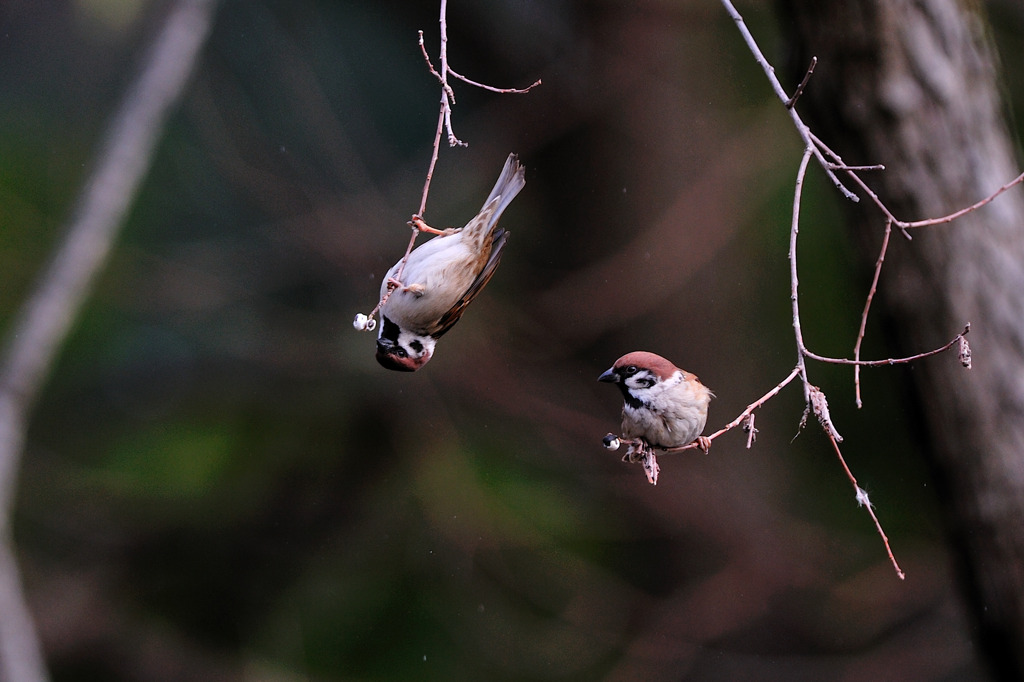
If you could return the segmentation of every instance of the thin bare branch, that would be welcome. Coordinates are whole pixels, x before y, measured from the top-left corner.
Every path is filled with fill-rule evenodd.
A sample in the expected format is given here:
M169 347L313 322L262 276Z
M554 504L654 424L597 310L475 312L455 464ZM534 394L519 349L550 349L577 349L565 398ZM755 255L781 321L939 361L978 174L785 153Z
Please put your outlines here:
M787 385L802 374L803 368L800 366L796 366L785 379L784 379L760 398L747 406L735 419L709 436L708 439L713 440L722 435L730 430L739 426L749 417L753 417L754 412L776 395ZM688 448L697 447L694 443L685 447ZM753 431L753 420L751 419L750 424Z
M798 114L795 107L788 104L792 99L785 91L777 77L774 69L764 56L742 17L735 8L730 0L720 0L727 12L736 24L740 33L756 61L760 65L776 95L786 107L797 131L806 146L812 147L814 156L836 188L848 199L855 202L859 202L859 197L847 188L834 172L828 167L828 163L822 154L812 142L812 135L809 128Z
M901 228L910 229L946 223L953 221L988 204L1004 192L1018 184L1024 181L1024 172L1012 180L1002 186L989 196L981 200L970 206L940 218L906 222L898 221L897 223Z
M970 324L967 324L962 332L947 343L940 347L911 356L878 360L863 360L822 356L805 349L804 353L807 357L824 363L833 364L851 365L863 367L869 367L890 366L898 364L904 364L942 353L963 341L963 337L970 331Z
M844 171L880 171L885 170L885 166L883 164L863 165L849 165L833 163L829 163L829 167L833 170Z
M540 78L530 85L524 88L499 88L481 83L462 75L449 67L449 73L458 79L470 85L486 90L500 94L525 94L534 88L542 84L542 80Z
M816 56L813 56L803 79L796 89L794 93L785 103L786 109L792 109L803 92L807 85L813 73L818 60Z
M862 402L860 384L860 353L866 330L867 322L872 302L875 295L888 246L892 228L892 221L887 218L882 243L876 263L871 284L866 299L854 348L854 359L857 363L854 369L855 401L858 408L862 408Z
M843 469L854 488L856 499L859 505L865 507L873 522L877 532L882 540L889 559L899 579L905 580L905 574L898 563L891 548L889 540L880 523L874 510L874 506L871 502L866 491L858 485L857 481L843 456L836 439L825 429L834 450Z
M803 184L810 158L814 149L813 144L808 144L805 150L800 163L795 184L790 234L790 244L788 256L790 262L792 323L798 352L798 366L803 381L805 402L810 401L809 384L805 363L805 356L806 348L802 334L802 327L800 315L798 286L799 282L797 260L797 239L799 232L799 223Z

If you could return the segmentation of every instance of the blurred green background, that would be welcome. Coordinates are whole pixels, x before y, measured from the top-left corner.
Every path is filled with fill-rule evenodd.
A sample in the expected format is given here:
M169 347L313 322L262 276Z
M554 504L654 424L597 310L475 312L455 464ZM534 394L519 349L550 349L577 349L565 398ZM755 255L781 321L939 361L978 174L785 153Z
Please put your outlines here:
M600 444L619 424L620 397L595 377L627 350L651 349L695 373L717 393L707 431L718 429L787 375L796 359L789 312L788 228L800 143L721 5L710 0L452 0L447 11L452 68L500 88L545 82L528 95L497 95L456 83L455 131L470 147L442 150L425 214L431 225L462 225L478 210L509 151L520 153L528 185L502 218L512 235L498 274L423 372L399 376L376 366L372 335L354 332L351 317L373 307L381 276L404 250L430 156L440 92L418 49L417 29L437 60L438 5L423 1L226 0L185 98L172 119L115 251L33 416L18 494L15 533L29 598L55 680L656 680L986 679L950 559L905 380L913 365L863 373L864 409L855 410L850 369L813 365L810 378L826 392L848 461L872 500L908 578L900 583L826 440L815 427L797 435L803 396L795 383L758 412L759 438L751 451L738 431L716 440L711 453L664 456L658 487ZM0 7L0 317L6 328L57 240L109 118L161 16L164 4L139 0L9 0ZM799 251L805 338L818 353L850 355L869 279L841 227L838 198L812 170ZM1020 98L1024 13L1013 3L991 3L1010 98ZM781 68L786 56L769 3L738 3L768 58ZM882 324L871 324L864 357L890 357Z

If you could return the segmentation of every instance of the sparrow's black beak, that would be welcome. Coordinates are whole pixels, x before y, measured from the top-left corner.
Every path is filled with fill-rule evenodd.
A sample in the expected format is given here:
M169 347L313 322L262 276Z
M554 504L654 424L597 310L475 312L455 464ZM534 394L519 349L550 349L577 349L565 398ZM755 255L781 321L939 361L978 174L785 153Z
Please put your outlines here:
M598 377L598 381L603 382L614 383L618 383L619 379L619 375L615 373L614 368L610 368Z

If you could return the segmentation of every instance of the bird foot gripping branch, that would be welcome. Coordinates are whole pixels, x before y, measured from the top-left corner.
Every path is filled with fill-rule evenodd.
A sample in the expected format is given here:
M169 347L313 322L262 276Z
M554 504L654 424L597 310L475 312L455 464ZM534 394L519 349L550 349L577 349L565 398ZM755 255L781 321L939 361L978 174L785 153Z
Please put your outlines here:
M631 446L622 460L634 463L640 463L643 467L649 483L653 485L657 484L658 477L660 470L653 448L641 440L639 446Z
M642 463L649 482L656 486L660 468L657 462L654 448L641 438L635 439L625 439L609 432L603 439L604 447L612 451L617 450L623 443L628 446L627 452L622 457L622 462L633 463Z
M643 464L650 484L657 484L659 469L654 451L675 452L696 447L707 453L712 439L701 435L706 423L709 404L714 395L696 376L677 367L665 358L646 351L638 351L622 356L613 366L599 377L599 381L617 384L623 396L622 425L623 436L608 434L603 441L606 448L614 451L624 443L629 447L622 461Z
M690 444L669 448L655 448L642 439L629 439L609 432L602 440L604 447L611 451L616 451L624 444L628 446L627 452L622 456L622 461L628 463L639 463L643 465L648 480L651 484L656 485L660 468L656 459L656 450L661 450L662 453L671 453L694 448L701 450L704 454L708 454L711 446L711 439L705 436L700 436Z
M413 230L418 233L424 233L442 236L447 236L459 232L462 228L453 228L440 229L429 226L419 215L414 215L408 223Z
M377 358L383 366L404 371L414 371L430 360L435 340L459 320L465 308L488 282L498 262L508 234L497 228L496 223L503 210L525 184L522 168L514 154L509 156L502 174L484 207L488 207L498 192L502 196L488 217L478 216L465 227L485 228L494 237L492 241L474 245L473 254L483 257L462 264L464 269L475 268L475 276L448 311L439 311L440 317L425 333L401 328L400 314L391 306L391 319L385 314L384 307L400 285L385 284L378 303L369 314L358 313L352 322L357 331L371 331L377 327L375 317L379 311L382 319ZM420 268L421 272L445 266L452 250L446 255L439 249L414 250L416 239L420 233L448 236L461 232L463 228L436 229L427 225L422 218L439 152L442 130L446 129L450 146L468 146L454 134L450 115L455 101L454 91L449 82L449 76L475 87L501 94L525 94L542 83L539 79L525 88L499 88L472 80L450 68L447 56L447 35L446 2L442 0L440 7L440 67L435 69L425 45L423 31L418 31L418 44L428 69L441 85L442 96L434 142L419 209L409 222L413 232L404 256L389 272L385 279L400 281L407 265ZM382 338L385 332L394 335L414 337L403 341L397 338ZM412 285L419 288L410 292L418 296L425 293L426 285ZM489 258L481 252L486 248ZM432 298L442 300L443 295Z
M398 279L403 273L411 255L418 235L424 233L440 236L448 236L460 232L462 228L449 228L441 230L427 225L420 215L415 214L407 224L414 230L405 254L401 260L392 267L382 284L381 295L378 303L369 314L357 313L353 320L353 327L358 331L373 331L377 325L375 317L396 290L400 290L418 297L424 293L426 288L423 283L414 283L406 286ZM395 276L390 276L393 271Z
M389 269L382 281L379 301L369 315L357 314L353 322L355 329L362 331L376 328L375 315L380 314L381 325L378 336L376 358L387 369L410 372L420 369L432 356L438 339L455 325L472 302L494 275L509 234L497 224L502 213L525 185L525 171L516 154L510 154L494 186L479 212L464 227L439 230L427 225L417 213L409 223L413 233L404 256ZM413 249L419 233L434 234L433 238Z

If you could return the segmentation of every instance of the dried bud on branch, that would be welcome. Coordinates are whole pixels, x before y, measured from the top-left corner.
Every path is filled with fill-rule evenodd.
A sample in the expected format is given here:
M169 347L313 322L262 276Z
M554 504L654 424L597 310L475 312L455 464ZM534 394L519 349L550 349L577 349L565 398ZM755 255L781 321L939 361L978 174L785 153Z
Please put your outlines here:
M965 368L970 369L972 366L972 360L971 349L969 343L965 337L961 336L959 339L959 344L958 357L959 361Z
M834 426L830 417L827 400L825 395L817 386L808 385L809 393L810 406L822 427L838 442L842 442L843 439Z

